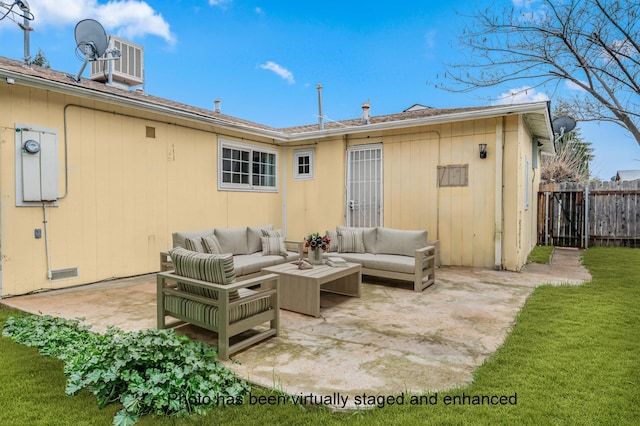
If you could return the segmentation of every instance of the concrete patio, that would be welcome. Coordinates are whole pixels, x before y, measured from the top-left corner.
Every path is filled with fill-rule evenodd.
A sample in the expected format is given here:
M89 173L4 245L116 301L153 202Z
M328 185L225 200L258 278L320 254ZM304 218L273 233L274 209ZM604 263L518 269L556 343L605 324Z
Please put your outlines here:
M361 299L324 293L321 300L321 316L317 318L281 310L281 335L236 354L226 365L239 375L256 384L281 390L293 395L334 396L349 397L346 404L338 403L335 408L354 408L354 397L358 395L391 395L408 391L417 392L443 390L470 382L473 371L501 345L514 323L515 317L536 286L543 284L580 284L592 278L580 262L580 251L571 249L555 249L552 265L530 264L520 273L444 266L436 271L436 283L421 293L411 292L409 284L364 277ZM156 327L156 301L155 274L4 299L0 303L23 311L72 318L84 317L94 331L103 331L110 325L129 331ZM180 331L194 338L215 344L215 335L197 327L185 326Z

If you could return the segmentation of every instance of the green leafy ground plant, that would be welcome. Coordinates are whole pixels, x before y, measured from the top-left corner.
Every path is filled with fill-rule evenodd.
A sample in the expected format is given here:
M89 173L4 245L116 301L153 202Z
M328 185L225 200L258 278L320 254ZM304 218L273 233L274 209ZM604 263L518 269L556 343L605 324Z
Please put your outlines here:
M3 330L3 335L23 344L36 347L42 354L58 358L64 362L64 371L68 378L66 389L67 395L74 395L85 389L95 395L100 408L119 401L123 407L113 418L114 425L130 425L136 423L140 417L149 414L183 416L192 413L202 414L213 406L242 404L244 395L250 390L248 384L239 379L222 364L216 361L216 350L202 343L190 341L187 337L176 335L173 330L146 330L138 332L126 332L110 327L105 334L94 333L77 321L45 316L8 317Z

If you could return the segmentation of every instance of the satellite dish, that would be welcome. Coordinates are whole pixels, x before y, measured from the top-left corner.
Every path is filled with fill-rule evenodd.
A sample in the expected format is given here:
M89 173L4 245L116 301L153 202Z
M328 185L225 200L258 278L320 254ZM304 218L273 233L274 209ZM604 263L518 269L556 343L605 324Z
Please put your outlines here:
M98 21L91 19L86 19L77 23L75 29L75 39L78 48L82 50L85 55L89 55L93 61L103 55L108 47L108 37L102 25Z
M561 136L575 129L576 125L576 121L572 117L566 116L562 116L553 120L552 125L554 134L561 135Z
M74 81L79 82L82 74L88 62L96 60L102 56L108 48L109 40L107 35L103 27L98 21L91 19L86 19L76 23L75 31L76 49L80 51L84 56L84 62L82 67Z

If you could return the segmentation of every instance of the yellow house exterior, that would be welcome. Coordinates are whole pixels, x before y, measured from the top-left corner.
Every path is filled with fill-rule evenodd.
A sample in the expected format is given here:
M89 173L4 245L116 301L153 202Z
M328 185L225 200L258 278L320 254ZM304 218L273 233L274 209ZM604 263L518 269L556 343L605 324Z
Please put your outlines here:
M310 232L323 232L342 224L428 230L431 240L438 240L441 265L520 270L536 240L536 195L541 151L554 152L548 103L454 109L425 109L359 120L283 129L278 129L136 92L86 80L76 83L62 73L37 67L25 69L20 62L0 57L0 296L10 296L159 271L159 252L171 247L171 232L221 227L232 228L271 223L285 230L289 239L301 239ZM486 158L479 158L479 144L486 144ZM36 141L38 152L32 152L26 141ZM249 164L245 174L240 163ZM366 210L366 223L359 220Z

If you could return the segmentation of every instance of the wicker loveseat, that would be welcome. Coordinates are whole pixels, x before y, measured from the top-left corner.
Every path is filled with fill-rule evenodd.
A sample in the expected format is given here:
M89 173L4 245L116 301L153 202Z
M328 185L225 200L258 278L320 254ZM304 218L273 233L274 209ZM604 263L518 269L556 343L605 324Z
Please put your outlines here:
M173 247L183 247L193 251L216 254L231 253L234 259L235 276L239 279L245 279L259 276L262 268L299 259L302 252L302 241L287 241L281 230L274 229L273 223L268 225L237 228L219 228L190 232L176 232L172 234ZM168 251L160 252L160 271L173 270L172 260Z
M169 328L188 323L216 332L218 336L218 357L226 361L230 355L267 338L277 335L279 330L278 275L271 274L236 282L232 254L210 254L193 252L183 248L175 248L169 252L176 270L157 273L157 329ZM243 333L268 322L267 329L256 330L255 334ZM243 338L232 344L230 340L235 336ZM172 317L177 319L167 324L167 317Z
M338 226L335 231L325 231L331 241L328 252L323 257L339 256L349 262L362 264L362 275L366 275L408 281L412 281L414 291L419 292L432 285L435 281L435 271L438 241L428 242L428 234L426 230L403 230L383 227L361 228Z

